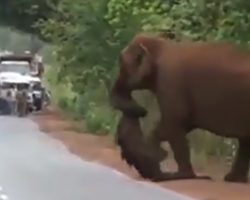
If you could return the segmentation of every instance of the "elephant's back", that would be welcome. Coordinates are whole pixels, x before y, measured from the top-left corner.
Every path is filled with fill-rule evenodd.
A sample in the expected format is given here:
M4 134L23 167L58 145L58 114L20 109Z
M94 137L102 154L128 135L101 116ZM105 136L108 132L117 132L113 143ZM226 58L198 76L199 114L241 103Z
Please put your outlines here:
M208 43L202 42L170 43L168 47L166 41L165 49L159 57L158 64L157 85L158 95L162 104L168 108L168 116L170 111L176 113L170 113L178 116L188 118L190 126L209 130L220 135L250 137L250 53L234 45L225 43Z

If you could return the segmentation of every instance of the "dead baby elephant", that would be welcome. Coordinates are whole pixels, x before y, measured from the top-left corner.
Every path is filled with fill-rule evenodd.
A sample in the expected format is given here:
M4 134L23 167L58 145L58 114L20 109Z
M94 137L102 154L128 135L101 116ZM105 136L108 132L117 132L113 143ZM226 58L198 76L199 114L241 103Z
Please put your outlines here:
M139 120L138 118L123 115L120 120L117 129L116 137L117 136L116 140L121 149L121 156L130 166L134 166L143 178L146 178L156 182L166 180L188 179L194 177L186 176L183 174L178 172L174 173L166 172L162 172L159 165L162 160L167 157L167 152L162 149L157 141L148 141L144 139ZM202 176L198 178L205 179L210 179L206 176L202 177ZM153 134L157 132L159 127L156 127Z
M111 102L114 107L122 111L126 116L135 117L142 117L146 115L147 111L136 103L131 96L131 92L135 90L147 89L154 93L158 102L161 114L161 127L155 138L161 141L167 140L173 150L175 159L178 165L179 173L191 177L196 177L194 173L190 159L190 153L186 137L187 133L196 128L208 130L218 135L233 138L237 138L239 142L239 148L234 163L230 172L225 177L225 181L242 182L248 181L248 174L250 154L250 53L234 45L222 43L190 42L176 42L156 36L144 35L139 34L135 37L120 54L120 72L111 92Z

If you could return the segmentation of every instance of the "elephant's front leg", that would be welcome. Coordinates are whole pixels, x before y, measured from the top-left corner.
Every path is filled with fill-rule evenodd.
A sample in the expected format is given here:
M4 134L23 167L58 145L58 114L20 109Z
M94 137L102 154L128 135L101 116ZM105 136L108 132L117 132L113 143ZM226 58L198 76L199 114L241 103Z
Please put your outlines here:
M193 168L191 162L190 153L188 143L185 136L186 135L186 131L187 130L176 127L171 127L173 128L169 128L169 133L167 133L168 137L168 141L173 151L175 160L176 160L178 167L178 173L188 177L195 177L195 172L194 174Z
M160 139L163 140L165 135L165 141L166 139L169 143L173 151L175 160L176 160L178 167L178 171L174 173L173 178L178 179L212 179L208 176L196 176L193 169L191 162L190 150L189 147L188 142L186 138L186 134L188 130L184 128L180 128L180 126L165 125L164 128L162 127L161 131L165 130L162 132L158 131L158 138L162 138ZM163 134L165 131L165 133L163 136Z

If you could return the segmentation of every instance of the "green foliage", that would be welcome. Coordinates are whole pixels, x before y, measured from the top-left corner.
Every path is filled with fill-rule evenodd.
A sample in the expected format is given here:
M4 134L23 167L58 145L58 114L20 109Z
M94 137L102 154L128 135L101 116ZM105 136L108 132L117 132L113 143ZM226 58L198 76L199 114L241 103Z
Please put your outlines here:
M52 16L56 14L56 10L55 7L59 1L60 0L5 0L1 0L0 7L0 23L1 25L10 26L24 32L29 33L38 34L36 35L42 36L40 33L40 29L35 26L35 24L38 20L43 19L47 19Z

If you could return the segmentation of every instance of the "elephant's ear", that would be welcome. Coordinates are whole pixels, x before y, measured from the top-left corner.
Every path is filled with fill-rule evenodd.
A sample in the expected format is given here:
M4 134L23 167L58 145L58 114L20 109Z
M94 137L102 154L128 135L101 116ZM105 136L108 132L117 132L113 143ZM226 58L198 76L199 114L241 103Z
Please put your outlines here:
M148 48L143 44L141 43L140 42L139 46L143 52L143 53L148 54L149 54Z
M132 53L134 57L133 60L134 58L134 64L138 67L142 64L143 60L145 57L146 56L149 54L148 50L145 45L144 45L140 43L141 44L136 45L135 49L132 52Z
M140 52L140 53L137 58L139 74L138 73L139 77L138 78L142 79L147 76L152 72L152 57L150 52L146 45L145 45L141 43L139 44Z

